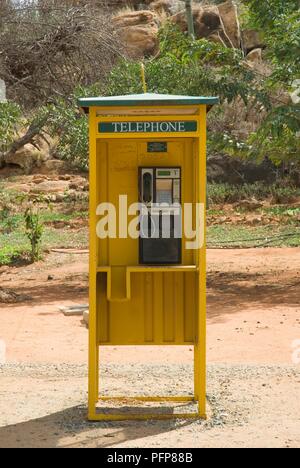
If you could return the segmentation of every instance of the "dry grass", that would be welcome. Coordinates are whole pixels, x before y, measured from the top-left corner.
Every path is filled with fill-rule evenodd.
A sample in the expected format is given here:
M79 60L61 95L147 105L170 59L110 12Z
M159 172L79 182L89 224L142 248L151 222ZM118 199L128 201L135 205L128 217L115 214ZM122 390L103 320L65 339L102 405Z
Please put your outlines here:
M135 12L137 11L130 5L126 5L117 10L112 14L112 18L114 18L125 15Z

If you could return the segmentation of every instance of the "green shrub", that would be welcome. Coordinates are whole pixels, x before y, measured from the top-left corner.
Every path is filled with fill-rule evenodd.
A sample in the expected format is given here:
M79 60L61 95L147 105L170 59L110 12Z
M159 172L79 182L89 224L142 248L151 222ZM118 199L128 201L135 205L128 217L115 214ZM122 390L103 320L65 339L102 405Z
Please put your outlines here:
M252 199L261 200L272 198L273 203L283 204L295 201L295 199L300 197L300 189L292 186L281 186L278 184L274 184L268 185L261 182L251 184L233 185L226 183L209 183L207 187L207 196L209 205L229 203L234 203L239 201Z
M21 122L22 112L20 106L15 103L9 101L0 103L0 153L8 150L9 145L13 142L18 126Z
M35 262L41 259L41 244L44 227L42 222L40 220L39 208L37 206L31 205L26 210L24 215L26 234L31 244L31 251L30 253L32 262Z

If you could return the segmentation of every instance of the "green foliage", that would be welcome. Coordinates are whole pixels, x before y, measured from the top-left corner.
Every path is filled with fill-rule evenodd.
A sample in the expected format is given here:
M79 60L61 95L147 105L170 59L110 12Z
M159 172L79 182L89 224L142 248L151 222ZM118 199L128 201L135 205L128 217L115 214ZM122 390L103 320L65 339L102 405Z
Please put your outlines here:
M57 229L46 225L56 221L67 221L80 218L86 218L87 212L75 212L69 215L65 215L59 212L55 213L43 210L39 211L40 224L46 224L43 231L42 244L43 249L62 248L86 248L88 245L88 233L86 229L73 230L67 229ZM14 220L16 224L14 229L8 232L5 228L6 221L0 222L0 265L8 265L16 261L31 259L31 243L28 242L28 238L25 227L24 218L24 214L17 213L13 215Z
M57 151L60 158L69 162L76 167L85 170L87 169L88 141L87 142L88 126L88 119L79 114L78 110L73 103L70 104L62 99L51 106L50 113L50 117L48 121L48 128L52 136L59 136L59 141Z
M273 26L276 21L278 17L288 13L297 11L299 8L299 0L269 0L262 2L259 0L245 0L245 2L248 6L250 8L252 23L253 26L267 27L269 28Z
M172 23L167 22L159 31L160 51L160 57L165 56L171 56L183 62L198 61L214 66L215 65L228 65L239 66L242 57L242 53L240 50L227 48L220 44L209 41L205 39L194 40L188 35L182 33L177 26Z
M253 227L237 225L226 224L224 225L213 225L208 227L207 234L207 242L209 248L240 248L263 247L300 247L300 239L299 230L293 225L270 225Z
M45 118L46 122L45 124L46 130L52 137L59 137L57 152L60 159L67 161L73 166L82 170L88 170L88 120L86 116L80 112L77 102L78 97L88 97L98 95L100 91L99 84L88 87L77 87L72 95L66 100L62 98L55 100L52 104L42 107L36 117L39 121Z
M249 16L252 25L263 32L266 45L267 56L273 67L273 71L266 81L266 85L271 90L278 89L287 93L292 90L291 86L300 76L300 9L298 0L270 0L262 2L258 0L248 0ZM251 137L251 142L254 154L260 155L267 155L276 162L289 159L299 159L300 105L291 100L290 103L275 102L271 111L256 134Z
M267 155L279 164L282 160L298 158L299 139L295 137L299 129L299 113L295 113L295 106L271 106L269 94L270 82L263 84L254 71L244 66L242 52L203 39L194 41L188 36L180 32L176 26L167 23L159 32L160 46L159 57L145 61L147 86L149 92L198 95L218 95L222 102L233 103L238 97L245 103L256 107L258 112L268 110L269 114L260 130L251 136L248 141L241 141L230 130L223 132L218 131L209 133L209 150L227 153L234 156L251 157L255 159L262 159ZM102 94L117 95L143 92L142 85L140 63L123 59L112 70L103 84L88 88L77 89L69 101L60 100L51 105L49 124L51 134L60 136L58 151L60 157L83 169L87 168L88 143L87 138L88 120L78 112L76 101L78 96L89 96Z
M0 218L1 225L1 231L4 233L9 233L13 231L18 225L18 221L17 217L13 215L8 210L6 211L2 211Z
M287 216L295 218L295 216L296 216L300 215L300 208L293 207L279 206L275 206L273 207L264 208L263 210L264 212L275 216Z
M159 32L160 46L160 55L145 61L146 79L149 92L198 95L210 95L219 96L222 103L234 104L238 101L255 108L256 112L267 114L262 126L242 142L235 129L230 125L210 125L215 117L216 123L224 107L218 106L217 110L210 113L209 152L222 152L235 156L250 157L256 160L269 156L278 165L284 160L292 160L299 159L299 133L300 129L299 104L279 102L269 96L279 89L290 93L293 80L300 77L300 35L299 31L300 17L298 0L269 0L265 2L258 0L247 0L249 22L264 32L269 59L273 67L273 72L269 78L264 81L254 70L246 66L242 52L235 49L231 49L204 39L194 41L187 35L181 33L176 26L167 22ZM101 84L97 83L91 87L79 87L68 99L60 98L41 108L33 120L29 118L27 124L46 122L43 127L51 136L59 138L57 150L58 157L83 170L88 169L88 119L78 111L77 97L100 95L117 95L143 92L142 85L140 64L123 58L112 70ZM16 126L21 118L21 109L13 103L0 104L0 145L9 147L16 132Z
M0 152L4 152L8 150L9 145L13 142L16 131L18 125L21 121L22 112L20 106L12 102L8 101L9 102L0 103Z
M266 154L274 163L279 165L283 161L289 161L299 160L300 150L300 105L291 105L279 106L272 110L256 133L249 138L250 150L249 155L256 158L263 158Z
M294 79L300 77L300 9L297 12L284 15L276 20L273 28L269 35L267 42L270 50L269 55L275 68L274 72L272 76L273 82L280 81L286 83L292 83Z
M4 265L8 265L19 259L20 259L24 257L24 252L26 249L25 247L23 248L17 245L12 245L8 244L0 248L0 266ZM1 239L1 235L0 233L0 237Z
M234 185L226 183L209 183L207 189L207 196L209 205L229 203L234 203L239 201L252 199L261 200L272 198L274 203L289 203L300 197L300 189L292 186L284 186L277 184L273 184L267 185L261 182L257 182L252 184Z
M221 131L215 131L213 132L209 132L208 137L207 146L209 154L213 154L224 153L233 157L238 157L242 159L248 158L253 152L253 147L250 141L242 141L235 136L231 133L227 131L219 132ZM254 159L258 160L258 155L256 151L255 154Z
M6 190L2 190L0 186L0 230L4 233L8 233L12 232L12 230L16 228L17 224L16 217L14 213L15 202L17 195Z
M300 9L298 0L270 0L262 2L259 0L248 0L247 2L249 9L249 17L253 27L262 30L267 48L267 54L274 67L274 71L271 77L271 82L276 85L280 80L287 85L300 76Z
M43 225L40 220L39 209L37 205L30 205L26 210L24 215L26 234L31 244L31 250L30 254L32 263L41 259L41 247L42 237L44 229Z

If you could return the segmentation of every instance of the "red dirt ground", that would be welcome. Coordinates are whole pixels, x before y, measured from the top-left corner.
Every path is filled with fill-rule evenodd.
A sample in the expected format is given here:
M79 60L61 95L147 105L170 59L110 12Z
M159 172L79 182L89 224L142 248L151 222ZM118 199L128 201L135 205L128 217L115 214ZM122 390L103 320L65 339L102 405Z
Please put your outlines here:
M216 362L237 363L281 363L292 364L292 342L300 338L300 296L299 292L300 278L300 249L270 249L208 250L208 361L212 363ZM88 332L79 317L65 317L59 310L59 306L88 303L87 284L88 260L86 255L52 254L44 262L34 265L9 268L5 267L0 268L1 287L29 297L28 301L15 304L0 303L1 319L0 339L5 340L7 347L7 360L11 362L70 363L87 363L87 344ZM124 353L124 347L121 352L116 348L103 348L102 359L107 362L161 362L161 351L159 347L143 348L128 347ZM163 349L164 362L188 362L192 356L192 349L188 347L168 347Z

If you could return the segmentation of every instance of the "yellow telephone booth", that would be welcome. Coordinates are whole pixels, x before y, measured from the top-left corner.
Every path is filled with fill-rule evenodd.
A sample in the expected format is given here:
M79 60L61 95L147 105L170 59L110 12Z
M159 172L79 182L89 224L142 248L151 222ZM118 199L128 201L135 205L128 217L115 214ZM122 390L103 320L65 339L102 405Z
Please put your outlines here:
M206 418L206 257L205 234L206 174L206 111L218 102L218 98L146 94L136 95L79 99L79 104L89 115L90 143L90 308L89 331L89 420L107 420L188 417ZM165 398L161 396L131 398L143 401L194 401L198 403L198 412L184 414L103 414L96 409L98 401L110 398L99 395L99 347L115 345L188 345L194 347L194 397L177 396Z

